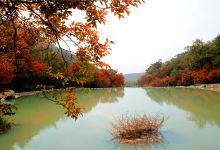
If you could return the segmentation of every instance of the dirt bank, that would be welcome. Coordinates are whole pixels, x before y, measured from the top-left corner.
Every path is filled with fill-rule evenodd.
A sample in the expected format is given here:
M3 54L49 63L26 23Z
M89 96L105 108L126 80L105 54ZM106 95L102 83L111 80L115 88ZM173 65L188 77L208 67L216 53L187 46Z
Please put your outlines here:
M53 92L59 92L66 91L66 89L51 89L49 90L37 91L25 92L15 93L16 96L14 97L17 98L25 96L29 96L38 94L42 94L44 92L48 92L46 93L50 92L48 93Z
M220 92L220 83L215 83L217 84L207 84L193 85L186 87L188 88L192 88L201 89L215 91Z

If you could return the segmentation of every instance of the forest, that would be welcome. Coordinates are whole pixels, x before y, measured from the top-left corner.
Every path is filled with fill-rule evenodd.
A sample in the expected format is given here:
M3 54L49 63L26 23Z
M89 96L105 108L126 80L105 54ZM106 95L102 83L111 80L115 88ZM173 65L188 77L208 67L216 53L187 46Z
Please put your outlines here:
M88 61L87 58L80 59L77 55L81 54L73 54L73 52L64 49L60 50L60 48L47 42L38 39L45 39L39 35L37 29L30 30L38 33L29 32L26 27L17 24L17 30L16 51L13 47L14 39L13 41L14 36L13 31L14 33L13 25L9 22L5 22L0 25L0 37L1 35L0 44L0 90L11 89L17 92L38 90L37 89L43 86L46 88L62 88L70 86L75 87L120 87L124 86L124 78L123 74L117 72L109 67L97 67L95 64Z
M138 86L151 86L155 87L168 86L187 86L196 84L200 84L219 83L220 81L220 34L212 40L204 43L201 39L197 39L189 46L185 47L186 51L177 55L166 62L162 62L162 60L158 60L158 61L150 65L146 70L145 74L138 79Z
M219 115L220 111L220 35L216 36L219 31L220 22L217 20L220 2L207 0L188 0L172 1L155 0L151 1L139 0L0 0L0 150L25 149L30 150L71 150L111 150L118 149L153 150L177 150L193 149L205 150L209 147L215 150L220 149L220 119ZM185 52L179 54L164 62L162 59L150 61L149 57L153 58L155 48L160 51L181 44L198 37L206 39L213 35L213 40L207 41L197 39L190 45L185 48ZM141 64L143 61L147 69L144 73L131 73L137 70L145 70ZM127 21L115 22L128 17ZM120 72L132 72L124 75ZM213 86L210 91L207 86ZM149 88L152 87L165 87L163 88ZM191 85L196 86L185 87Z
M16 108L11 104L3 103L7 99L14 99L17 92L25 92L37 90L54 89L66 88L66 93L61 97L51 96L48 100L52 101L64 107L66 111L67 116L77 119L79 115L82 115L82 109L76 105L79 101L73 91L73 87L120 87L124 86L124 75L113 69L103 61L103 58L111 52L111 45L115 43L108 39L100 40L97 24L105 24L107 14L110 13L119 18L123 18L130 13L130 7L137 7L142 4L145 0L131 1L98 1L94 0L90 1L71 1L61 0L57 1L43 0L23 0L19 1L9 0L0 1L0 100L0 133L4 132L11 128L12 124L5 119L5 116L14 115ZM78 21L72 16L77 11L83 13L83 21ZM8 96L7 93L9 91L14 94Z

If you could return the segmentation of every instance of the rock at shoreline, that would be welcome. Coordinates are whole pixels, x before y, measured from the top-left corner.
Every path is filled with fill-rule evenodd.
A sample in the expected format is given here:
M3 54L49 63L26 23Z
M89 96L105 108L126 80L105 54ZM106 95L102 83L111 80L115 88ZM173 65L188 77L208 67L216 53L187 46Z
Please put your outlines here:
M16 95L14 91L12 90L6 90L8 91L1 92L0 95L0 100L2 101L6 100L15 99L16 97Z

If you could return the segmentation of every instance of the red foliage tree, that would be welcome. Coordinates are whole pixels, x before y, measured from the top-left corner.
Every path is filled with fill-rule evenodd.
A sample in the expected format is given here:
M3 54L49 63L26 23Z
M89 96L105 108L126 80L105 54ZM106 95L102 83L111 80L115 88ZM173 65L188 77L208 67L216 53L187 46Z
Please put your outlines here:
M214 83L219 83L220 81L220 68L216 69L214 69L209 72L208 75L207 79L211 82Z
M138 80L138 84L139 86L143 86L147 85L148 79L146 75L142 75Z
M118 73L114 74L111 78L111 86L114 87L123 87L124 85L124 75L122 74L116 74Z
M159 86L163 85L162 84L161 79L160 78L156 78L154 79L150 82L150 86L154 87Z
M76 63L72 63L71 66L70 64L66 71L67 76L71 77L72 76L77 72L81 71L80 70L80 66Z
M3 58L5 57L0 56L0 85L4 85L10 83L14 76L14 68L11 62L12 61L10 61L6 59Z
M195 72L191 70L189 70L185 71L183 74L182 72L181 79L180 83L181 81L181 85L192 85L194 83L194 79L193 76L195 73Z
M174 77L166 76L167 77L162 78L160 82L162 86L172 86L176 85L177 82L175 78Z
M110 69L106 70L108 69L102 69L98 71L95 74L95 82L98 87L123 87L124 85L124 78L123 74L118 73L116 70Z
M32 70L34 75L41 75L45 73L47 67L48 66L41 61L42 60L36 59L38 60L34 60L32 63Z
M109 71L104 69L101 69L101 70L95 73L95 82L98 87L110 87L111 83L110 79L109 78Z
M194 84L200 84L204 83L207 77L208 71L204 68L196 72L194 72L192 73L193 81Z

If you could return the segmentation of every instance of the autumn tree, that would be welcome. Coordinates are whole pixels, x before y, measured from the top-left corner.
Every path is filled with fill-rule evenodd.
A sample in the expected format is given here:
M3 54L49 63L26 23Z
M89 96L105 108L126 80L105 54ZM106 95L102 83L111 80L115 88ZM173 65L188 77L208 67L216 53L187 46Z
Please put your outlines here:
M163 78L162 77L161 82L162 86L172 86L176 85L176 79L173 77L167 76Z
M102 58L110 53L111 49L110 45L115 43L107 39L103 42L100 41L97 25L106 23L106 17L109 12L120 18L124 18L126 14L129 15L130 11L130 7L138 7L145 0L70 0L72 1L61 0L0 0L0 34L1 36L0 54L7 53L4 57L4 61L3 65L4 71L8 73L7 81L10 81L13 75L17 76L32 66L36 68L31 69L35 75L39 73L39 72L44 71L46 67L50 69L48 73L52 78L60 79L65 81L78 79L79 78L67 77L65 73L74 75L74 66L72 65L65 59L64 52L61 42L67 46L69 51L73 54L75 59L82 64L91 64L99 68L110 67L102 61ZM63 68L62 72L53 72L54 65L51 65L51 60L48 59L48 66L44 65L41 59L33 60L33 51L39 53L44 50L48 51L48 46L53 44L57 45L59 49L54 53L50 54L50 58L55 59L59 53L62 58ZM76 10L84 12L84 22L79 22L71 18ZM82 65L80 70L84 70L85 73L87 69L86 65ZM37 52L40 44L43 47ZM5 67L5 64L9 64L9 68ZM70 99L74 100L73 95Z
M0 74L0 86L2 86L6 84L10 83L14 76L13 71L13 66L10 60L7 59L0 55L0 65L1 63L0 67L0 71L1 69ZM0 88L0 92L2 90L4 90Z
M98 87L110 87L111 83L109 76L109 71L104 69L100 69L102 70L96 72L95 75L95 83L96 83Z
M124 82L124 75L120 73L119 75L119 73L115 73L111 78L111 87L123 87L125 83Z
M141 86L146 86L150 85L150 83L152 80L150 76L145 74L141 76L138 80L138 85Z
M123 87L124 85L124 75L120 73L119 74L116 70L110 69L100 69L102 70L98 70L95 74L95 83L97 86L98 87L105 87L103 88L110 87Z
M63 60L63 67L68 68L68 63L63 53L64 49L62 47L61 42L67 46L69 51L74 54L75 58L80 61L86 61L93 64L98 67L107 67L109 66L100 60L111 52L110 44L114 43L107 39L103 42L101 42L98 34L97 24L106 24L106 17L108 13L112 13L120 18L124 18L125 14L129 15L130 6L137 7L145 0L124 0L120 1L116 0L106 0L102 1L98 0L74 0L70 1L62 0L57 1L51 0L6 0L0 2L0 19L1 28L5 28L5 24L9 28L7 31L11 33L5 33L3 41L10 41L11 47L4 47L3 50L14 50L9 55L14 57L12 61L14 65L16 74L20 72L21 65L19 61L20 50L35 49L40 45L44 45L43 49L47 48L49 44L56 44L59 48L57 52L53 54L52 58L55 58L59 52ZM84 12L84 22L78 22L71 18L72 15L76 10ZM25 42L18 42L22 39L29 39ZM22 43L23 47L19 48L19 43ZM28 34L18 34L28 32ZM7 35L11 35L9 40ZM73 42L70 45L69 42ZM26 56L30 55L21 55Z
M213 83L219 83L219 72L218 72L220 65L220 52L220 37L219 35L211 41L205 42L197 38L192 44L186 47L186 51L177 55L171 59L165 62L163 62L160 60L152 64L147 68L144 76L139 79L139 85L142 86L148 85L155 86L171 86L182 85L186 86L194 84Z
M198 70L200 71L196 71L192 74L193 76L193 83L196 84L200 84L205 83L206 79L207 79L208 71L208 69L207 71L204 67L203 69Z
M162 65L162 60L161 59L156 62L152 64L151 64L149 68L147 68L146 73L149 74L159 75L160 73L160 69Z
M111 49L110 44L114 42L107 40L103 43L100 42L97 29L97 23L106 24L106 15L111 12L112 13L120 18L124 18L125 14L129 15L129 8L132 6L137 7L144 1L138 0L124 0L120 1L116 0L106 0L102 1L98 0L74 0L70 1L62 0L57 1L51 0L15 0L6 0L0 2L0 14L1 24L5 23L10 22L14 31L12 40L9 40L15 42L12 44L15 52L18 50L17 44L18 40L18 26L23 26L24 29L33 31L35 34L36 30L40 36L44 40L49 44L55 43L59 46L59 50L62 53L63 50L60 43L62 41L67 44L67 41L71 41L74 46L78 48L75 52L76 57L80 60L86 60L98 66L102 67L107 65L101 61L101 58L109 54ZM85 12L85 22L76 22L75 20L68 22L75 10L79 10ZM64 60L64 66L67 66L67 62ZM34 28L34 31L31 29Z
M219 83L220 81L220 68L216 69L214 69L209 72L208 75L207 79L212 83Z

